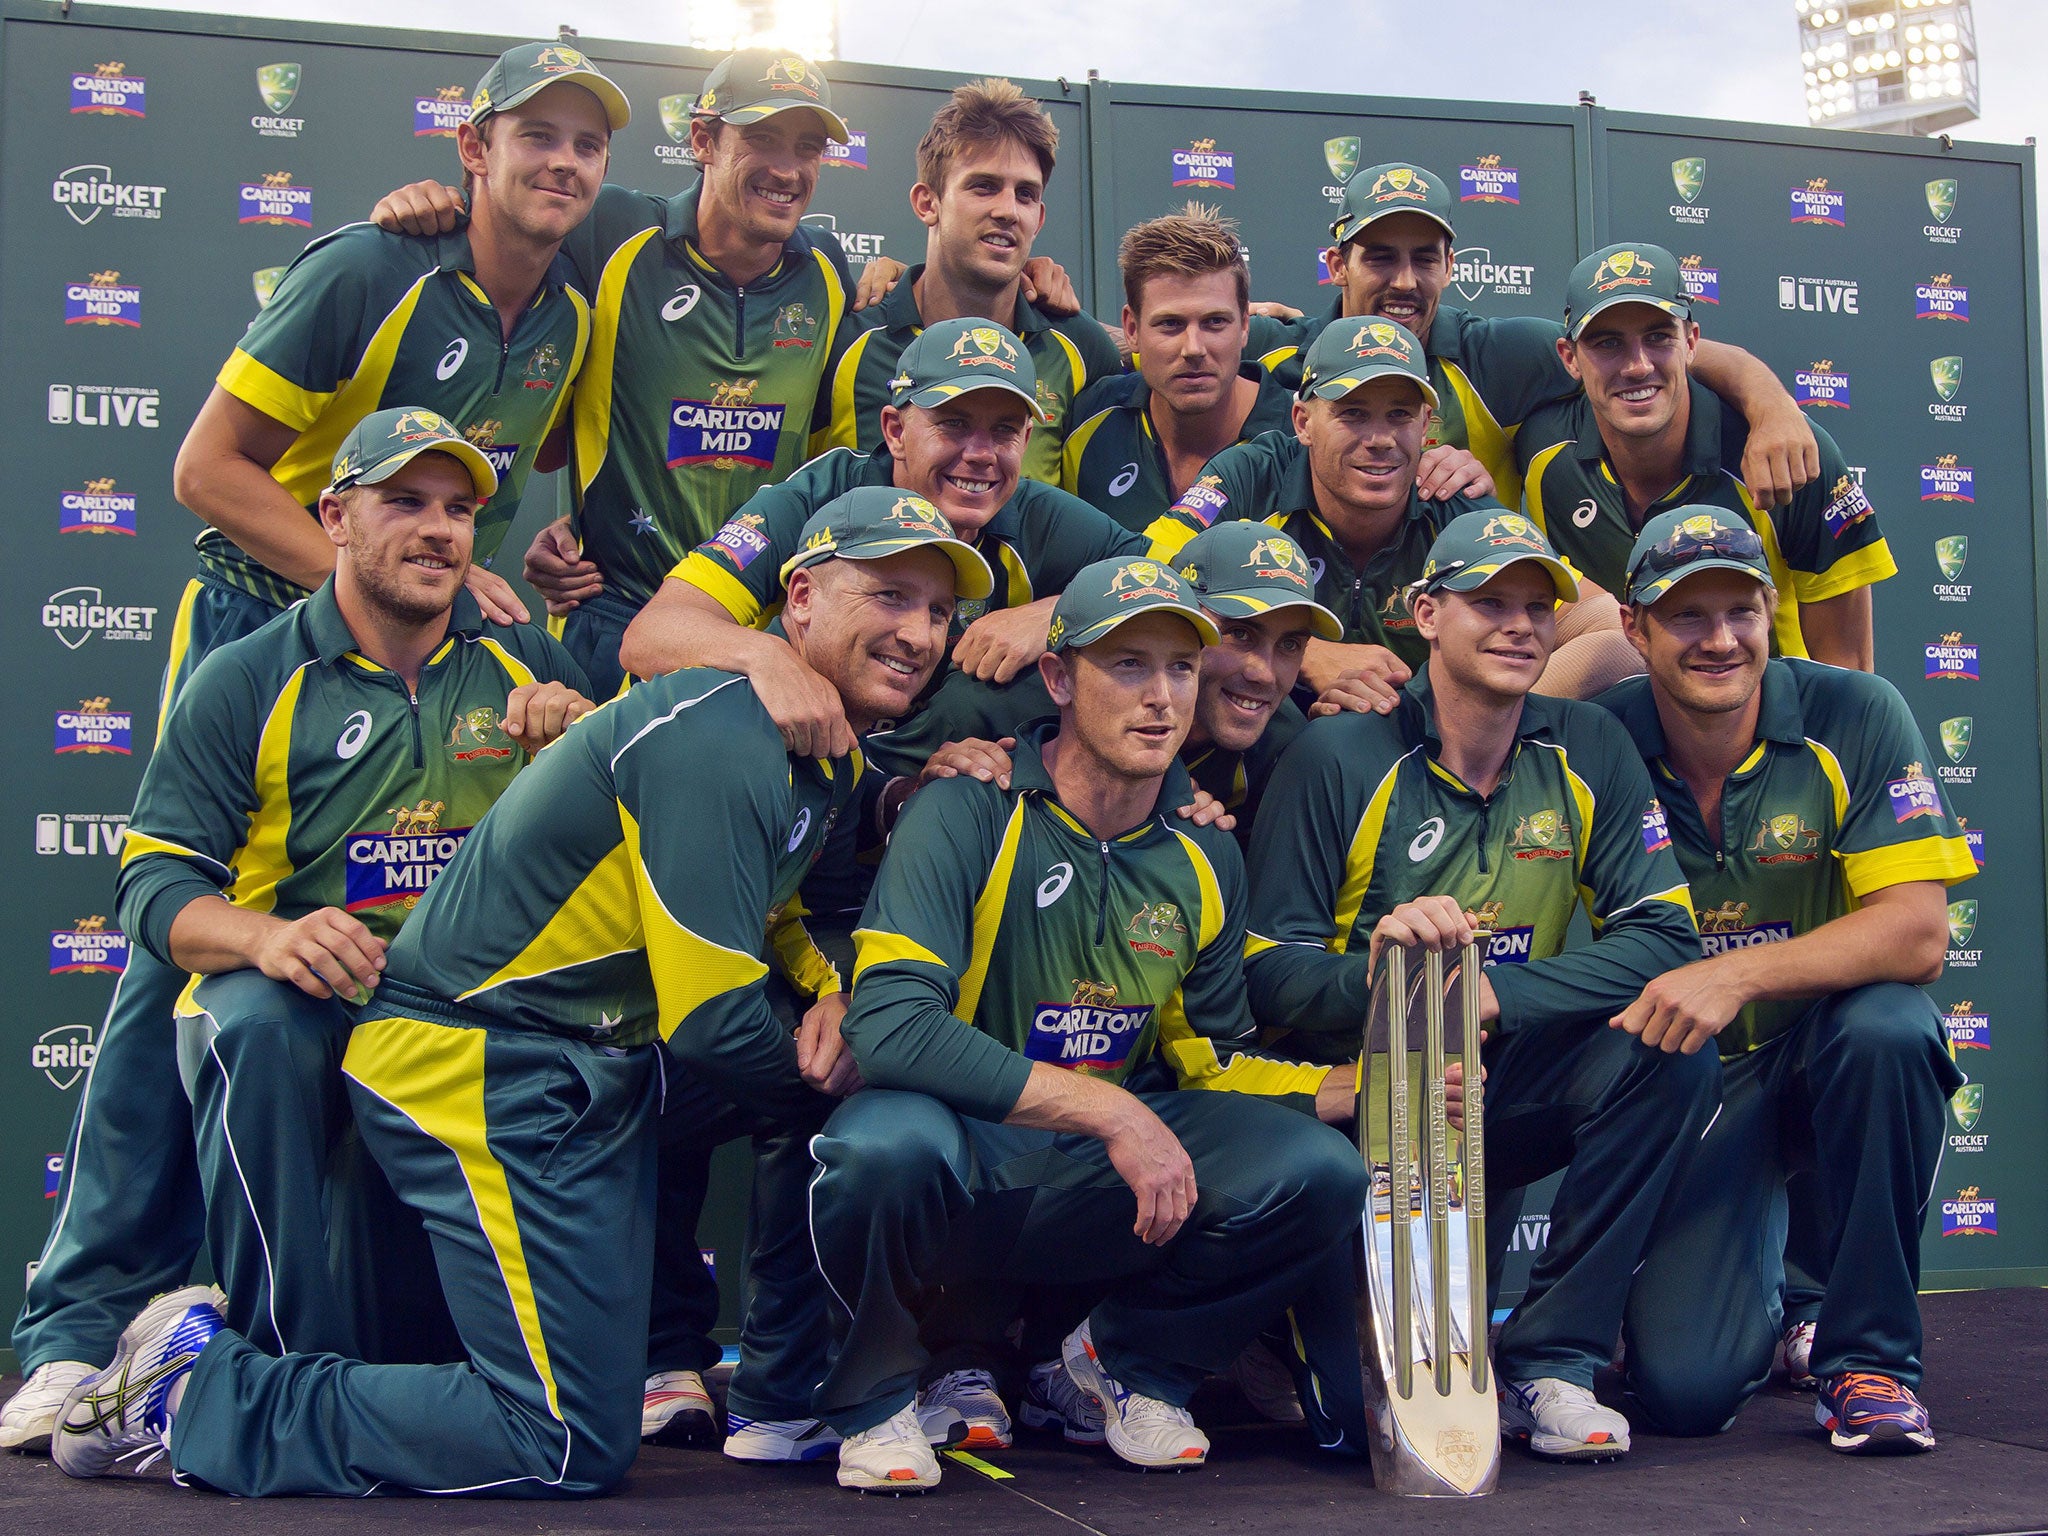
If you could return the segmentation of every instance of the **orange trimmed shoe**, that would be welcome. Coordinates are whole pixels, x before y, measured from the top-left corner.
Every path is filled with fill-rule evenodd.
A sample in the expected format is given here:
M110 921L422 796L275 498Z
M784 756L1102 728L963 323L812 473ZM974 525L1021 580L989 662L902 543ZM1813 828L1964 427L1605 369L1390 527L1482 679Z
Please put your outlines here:
M889 1419L866 1430L845 1436L839 1446L837 1480L840 1486L873 1493L921 1493L937 1485L942 1471L919 1419L916 1402L911 1402Z
M1937 1444L1926 1408L1911 1389L1895 1379L1875 1372L1853 1371L1834 1374L1819 1384L1815 1420L1830 1432L1831 1448L1847 1454L1909 1454L1932 1450Z
M1587 1462L1619 1458L1630 1451L1630 1428L1624 1416L1598 1403L1590 1389L1558 1378L1543 1377L1525 1381L1503 1381L1499 1393L1501 1434L1505 1437L1524 1440L1532 1453L1545 1459Z
M1180 1471L1203 1466L1211 1445L1206 1435L1197 1427L1186 1409L1135 1393L1111 1376L1096 1355L1088 1323L1084 1321L1062 1344L1063 1363L1076 1386L1102 1408L1107 1442L1120 1458L1141 1468Z
M944 1407L958 1412L967 1430L961 1445L965 1450L1006 1449L1012 1445L1013 1429L1011 1418L1000 1396L990 1372L980 1369L962 1369L945 1373L919 1391L918 1400L921 1409Z

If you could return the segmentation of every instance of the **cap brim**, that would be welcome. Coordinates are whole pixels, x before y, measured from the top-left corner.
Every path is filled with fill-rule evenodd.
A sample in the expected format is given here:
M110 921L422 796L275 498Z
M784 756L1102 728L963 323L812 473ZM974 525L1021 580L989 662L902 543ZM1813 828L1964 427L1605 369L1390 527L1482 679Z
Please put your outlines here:
M743 125L762 120L782 112L793 110L807 110L817 114L825 123L828 136L839 144L850 143L850 131L843 118L829 108L814 102L789 101L753 103L715 114L727 122L737 125Z
M828 547L799 553L786 561L780 573L785 585L791 571L829 559L878 560L928 547L944 554L955 568L955 596L965 599L982 599L991 595L994 585L993 574L985 559L969 544L953 538L905 537L863 539L858 544Z
M949 380L911 392L906 398L907 403L928 409L936 407L963 394L993 388L1009 391L1025 401L1035 421L1044 422L1052 419L1039 405L1034 395L1012 381L989 375L983 375L961 380Z
M1420 206L1408 205L1380 210L1370 213L1342 217L1332 223L1331 234L1339 246L1347 243L1374 223L1382 219L1405 213L1418 214L1438 224L1455 241L1456 235L1454 227L1443 215Z
M1365 384L1383 378L1395 378L1417 387L1432 410L1440 409L1440 400L1434 387L1425 379L1421 379L1407 370L1391 364L1371 364L1348 369L1340 375L1317 383L1308 390L1308 394L1327 400L1341 399Z
M507 98L492 103L490 113L496 113L518 106L552 85L563 83L579 85L597 97L605 108L610 128L615 131L625 128L632 120L630 104L620 88L608 78L593 71L572 70L550 76Z
M1522 562L1536 562L1550 574L1559 600L1568 602L1577 601L1579 594L1578 583L1574 572L1558 558L1530 552L1509 555L1501 560L1468 565L1453 575L1435 584L1438 588L1461 592L1470 592L1484 585L1509 567Z
M468 471L480 499L486 499L495 494L499 483L497 472L488 457L467 441L442 438L398 450L353 477L351 484L362 485L381 483L420 455L431 452L445 453L461 462Z
M1605 297L1581 315L1574 317L1568 331L1569 337L1575 340L1591 320L1600 313L1623 304L1638 304L1653 308L1682 320L1690 319L1690 306L1682 302L1661 299L1639 294L1616 294Z
M1066 635L1060 648L1064 650L1079 649L1100 642L1126 623L1147 615L1165 613L1184 619L1195 628L1205 647L1220 642L1220 633L1213 621L1198 609L1179 602L1155 602L1124 612L1113 614L1084 629Z
M1302 609L1308 613L1312 630L1319 638L1333 642L1341 641L1344 633L1343 625L1336 615L1321 604L1305 599L1291 599L1275 602L1254 594L1230 592L1209 592L1199 595L1202 606L1225 617L1246 618L1293 609Z
M1701 573L1713 570L1733 570L1749 576L1764 586L1774 585L1770 577L1752 565L1740 560L1708 556L1657 578L1637 589L1631 589L1627 601L1647 606L1653 604L1684 580Z

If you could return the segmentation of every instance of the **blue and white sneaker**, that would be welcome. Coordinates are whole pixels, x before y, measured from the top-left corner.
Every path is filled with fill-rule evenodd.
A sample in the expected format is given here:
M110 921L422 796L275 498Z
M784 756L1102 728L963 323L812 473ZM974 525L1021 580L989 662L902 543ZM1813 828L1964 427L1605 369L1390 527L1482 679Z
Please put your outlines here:
M843 1437L821 1419L752 1420L727 1410L723 1453L732 1459L760 1463L804 1463L837 1453ZM916 1417L930 1447L943 1448L959 1445L968 1433L960 1412L946 1405L916 1405Z
M1501 1434L1506 1438L1523 1440L1534 1455L1551 1460L1586 1462L1617 1459L1630 1452L1630 1428L1624 1416L1598 1403L1590 1389L1555 1377L1540 1377L1527 1380L1502 1380L1498 1392Z
M1834 1374L1819 1384L1816 1411L1817 1424L1830 1431L1830 1448L1849 1454L1914 1453L1933 1450L1937 1445L1927 1410L1911 1389L1894 1378L1875 1372L1853 1371Z
M149 1452L137 1470L144 1470L167 1450L174 1409L171 1402L207 1343L223 1328L224 1295L212 1286L189 1286L153 1300L123 1331L110 1366L80 1381L67 1396L52 1437L51 1454L59 1468L74 1478L102 1476L119 1462Z
M1021 1408L1022 1421L1028 1428L1058 1430L1069 1444L1100 1445L1105 1442L1104 1414L1094 1399L1077 1387L1062 1361L1052 1361L1033 1366L1029 1371Z
M1138 1394L1112 1377L1097 1357L1088 1323L1084 1321L1062 1344L1063 1365L1077 1387L1101 1406L1107 1444L1125 1461L1145 1469L1184 1470L1204 1465L1210 1446L1209 1438L1195 1425L1187 1409Z

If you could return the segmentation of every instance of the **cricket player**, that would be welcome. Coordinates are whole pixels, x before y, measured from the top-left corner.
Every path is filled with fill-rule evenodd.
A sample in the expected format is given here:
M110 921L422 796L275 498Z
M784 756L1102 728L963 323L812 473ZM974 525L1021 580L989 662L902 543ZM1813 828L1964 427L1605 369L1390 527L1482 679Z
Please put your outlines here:
M607 159L610 134L629 120L625 95L573 47L531 43L508 50L484 74L456 143L476 214L468 234L414 239L353 225L314 242L293 263L226 363L177 455L175 492L208 526L198 538L200 576L187 585L174 624L158 715L161 732L181 687L210 649L254 631L326 581L337 555L314 513L338 448L355 426L381 407L416 405L449 419L491 459L500 487L478 513L469 587L487 618L504 624L528 618L511 587L485 567L515 515L522 486L547 441L567 422L566 403L589 336L589 310L555 262L560 243L592 205ZM67 1149L55 1220L12 1338L27 1381L0 1413L0 1447L41 1449L70 1382L109 1359L125 1319L154 1293L184 1283L203 1233L203 1199L191 1149L190 1108L176 1091L171 1008L187 976L136 947L110 1006Z
M913 1411L922 1353L915 1310L927 1287L946 1277L1105 1283L1110 1295L1065 1341L1065 1371L1101 1404L1109 1446L1137 1466L1199 1466L1209 1447L1184 1405L1206 1373L1224 1368L1357 1222L1367 1189L1364 1168L1346 1139L1303 1112L1320 1074L1251 1053L1240 961L1241 864L1233 841L1209 827L1183 831L1165 811L1188 798L1177 756L1193 714L1203 647L1219 637L1176 577L1156 561L1104 561L1081 571L1060 598L1041 671L1060 716L1020 732L1008 788L967 775L928 784L903 812L864 916L846 1039L868 1088L838 1108L818 1141L811 1219L822 1271L851 1320L817 1403L841 1434L840 1484L880 1492L935 1485L940 1473ZM1157 1057L1190 1089L1243 1091L1136 1092L1125 1085Z
M1474 512L1454 520L1432 544L1414 599L1414 619L1430 655L1392 715L1347 712L1312 721L1273 772L1252 853L1247 975L1253 1008L1276 1050L1334 1062L1356 1057L1377 955L1388 942L1452 951L1469 941L1480 918L1490 930L1480 1009L1491 1035L1485 1051L1488 1196L1497 1199L1562 1168L1547 1242L1495 1349L1504 1430L1544 1457L1595 1460L1627 1453L1629 1423L1592 1397L1593 1373L1611 1358L1632 1273L1719 1100L1718 1063L1662 1052L1608 1025L1655 977L1691 959L1699 939L1650 778L1611 718L1596 706L1532 694L1553 642L1555 602L1574 597L1573 576L1530 523ZM1583 898L1596 941L1566 951L1566 927ZM1498 1275L1510 1224L1490 1223L1491 1273Z
M352 1032L342 1066L360 1133L399 1196L428 1223L443 1290L468 1358L449 1366L380 1366L329 1354L266 1355L223 1324L203 1289L175 1293L146 1309L125 1333L115 1366L74 1388L52 1450L67 1473L96 1476L134 1448L166 1444L173 1469L229 1494L417 1492L576 1498L615 1487L638 1452L653 1234L655 1122L664 1092L706 1090L766 1118L799 1123L859 1081L836 1049L836 1020L819 1015L801 1043L782 1031L762 994L769 915L791 895L855 789L861 761L796 758L739 675L693 668L641 685L580 721L513 783L436 879L386 955L383 978ZM784 619L792 644L843 693L852 720L900 711L939 660L956 593L987 590L988 569L926 502L864 489L822 510L791 573ZM743 1400L750 1365L743 1359L732 1397Z
M1746 523L1765 543L1775 589L1789 599L1775 606L1777 652L1870 672L1874 664L1871 587L1897 572L1873 507L1831 436L1815 427L1820 473L1778 507L1756 500L1738 475L1750 429L1694 376L1702 343L1675 257L1661 246L1626 242L1594 252L1575 265L1568 284L1565 330L1557 354L1584 392L1532 414L1515 443L1526 476L1525 507L1565 557L1609 591L1619 591L1632 545L1647 522L1678 505L1713 504Z
M1705 957L1658 977L1614 1017L1614 1026L1659 1051L1721 1055L1725 1102L1637 1272L1628 1303L1626 1369L1637 1422L1675 1434L1715 1433L1767 1377L1781 1326L1787 1170L1813 1169L1827 1278L1810 1357L1820 1387L1816 1415L1838 1452L1932 1450L1936 1440L1920 1400L1920 1232L1942 1152L1946 1101L1962 1082L1925 985L1940 977L1947 937L1945 888L1976 873L1962 830L1927 767L1929 751L1902 697L1886 680L1771 652L1777 573L1759 529L1728 507L1702 502L1662 512L1645 523L1628 560L1627 626L1650 671L1603 696L1647 762L1676 856L1692 888Z

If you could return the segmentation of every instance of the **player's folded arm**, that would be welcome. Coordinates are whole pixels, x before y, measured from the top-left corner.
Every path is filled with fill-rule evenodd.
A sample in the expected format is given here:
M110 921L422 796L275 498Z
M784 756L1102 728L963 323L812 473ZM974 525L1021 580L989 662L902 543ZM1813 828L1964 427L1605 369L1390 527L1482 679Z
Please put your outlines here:
M388 237L368 226L355 226L311 243L288 267L267 305L258 313L220 371L216 382L229 394L297 432L306 430L353 374L377 324L383 320L390 304L373 302L372 287L378 265L386 258L378 248Z

